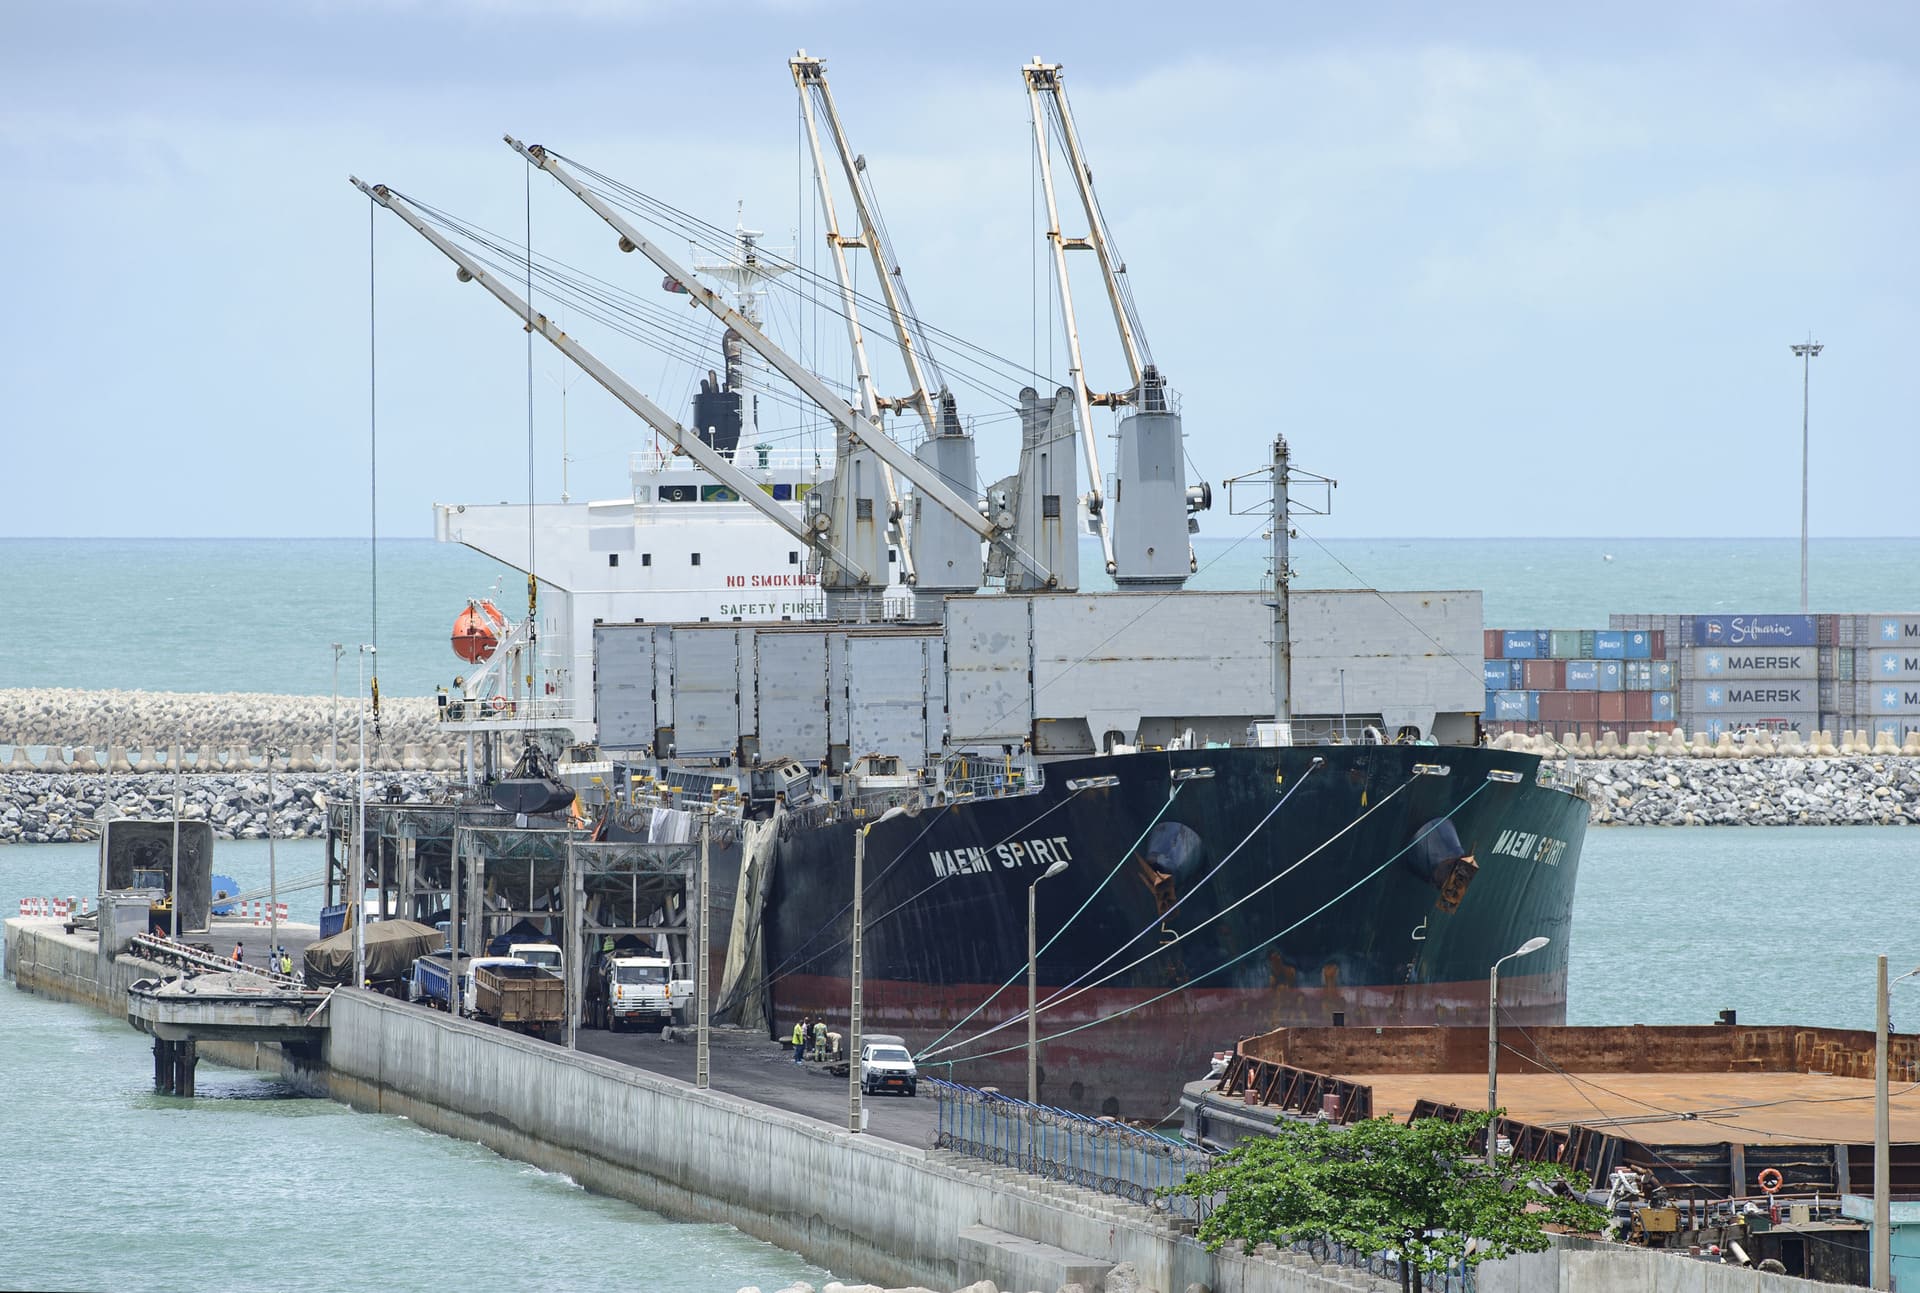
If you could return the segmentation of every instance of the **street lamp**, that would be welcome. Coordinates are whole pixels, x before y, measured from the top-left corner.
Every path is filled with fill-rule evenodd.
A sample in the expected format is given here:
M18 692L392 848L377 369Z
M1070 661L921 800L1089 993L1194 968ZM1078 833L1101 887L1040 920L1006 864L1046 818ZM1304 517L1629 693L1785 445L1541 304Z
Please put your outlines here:
M1808 610L1808 489L1809 448L1808 429L1810 374L1810 359L1820 354L1824 347L1809 336L1808 342L1791 344L1794 355L1803 359L1803 442L1800 564L1801 568L1800 609L1804 615Z
M1028 1105L1037 1105L1037 1008L1036 890L1040 882L1058 875L1068 868L1069 862L1062 860L1055 862L1029 885L1028 926L1027 1089Z
M333 681L330 708L329 730L330 734L328 772L337 772L338 750L337 710L339 686L339 666L344 647L344 643L330 643L333 654Z
M1890 1122L1889 1069L1890 989L1887 956L1877 957L1876 999L1875 1126L1875 1150L1873 1176L1873 1215L1871 1233L1871 1287L1877 1291L1891 1288L1890 1255ZM1890 981L1896 983L1920 974L1920 967Z
M888 809L878 817L856 829L853 876L850 1024L848 1041L849 1079L849 1131L856 1134L863 1131L861 1043L863 915L862 894L864 883L864 857L866 836L872 828L905 812L905 805L897 805Z
M1498 959L1490 969L1489 998L1488 1078L1488 1102L1489 1122L1487 1130L1487 1164L1490 1172L1497 1172L1497 1053L1498 977L1500 965L1506 961L1527 955L1546 947L1551 940L1545 936L1537 936L1528 940L1512 952Z

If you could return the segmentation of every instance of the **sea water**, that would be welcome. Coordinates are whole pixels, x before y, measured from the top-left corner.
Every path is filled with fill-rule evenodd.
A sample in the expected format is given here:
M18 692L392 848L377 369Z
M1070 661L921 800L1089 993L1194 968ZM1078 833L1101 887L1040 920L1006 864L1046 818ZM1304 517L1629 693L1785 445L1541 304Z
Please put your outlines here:
M345 645L337 686L347 696L358 688L357 644L377 640L379 682L389 696L425 696L464 668L449 646L453 621L471 597L491 596L509 617L525 615L525 578L466 548L424 540L387 540L378 545L378 633L372 612L375 563L367 540L148 540L0 539L0 568L7 571L8 632L0 637L0 688L53 687L328 695L335 685L333 642ZM1290 546L1295 588L1483 589L1485 623L1493 628L1606 627L1609 613L1787 611L1799 606L1798 542L1790 539L1316 539L1307 531ZM1818 611L1918 610L1911 571L1920 565L1920 539L1814 541L1810 559L1811 606ZM1199 569L1190 586L1206 589L1256 589L1270 576L1270 546L1259 518L1212 516L1194 546ZM1096 542L1082 542L1083 588L1108 588ZM1478 658L1463 663L1478 677Z

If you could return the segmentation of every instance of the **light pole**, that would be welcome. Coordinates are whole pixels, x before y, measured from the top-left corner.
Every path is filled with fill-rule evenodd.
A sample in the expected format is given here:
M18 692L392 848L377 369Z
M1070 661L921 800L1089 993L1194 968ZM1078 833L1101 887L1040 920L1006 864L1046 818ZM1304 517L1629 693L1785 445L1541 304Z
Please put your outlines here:
M1890 1108L1889 1079L1890 982L1886 955L1877 957L1876 989L1875 1138L1875 1150L1873 1176L1873 1216L1871 1226L1871 1287L1877 1291L1891 1288L1890 1259ZM1920 974L1919 967L1890 981L1896 983Z
M1530 954L1547 946L1551 940L1545 936L1537 936L1528 940L1512 952L1498 959L1490 969L1489 998L1488 1076L1488 1102L1489 1122L1487 1130L1487 1164L1490 1172L1498 1172L1497 1155L1497 1055L1498 977L1500 965L1506 961Z
M1037 1105L1037 968L1036 891L1040 882L1059 874L1068 868L1068 861L1063 860L1055 862L1029 885L1028 920L1028 968L1027 1051L1027 1098L1029 1105Z
M337 712L339 684L339 666L344 644L338 642L330 644L333 654L333 678L330 708L329 730L330 734L328 772L337 772L338 752Z
M1810 360L1821 353L1824 344L1816 342L1810 336L1806 343L1794 343L1791 348L1794 354L1803 359L1803 422L1802 487L1800 562L1800 609L1804 615L1808 610L1808 492L1809 446L1808 426L1810 377Z
M864 859L866 836L873 827L905 812L905 806L897 805L888 809L878 817L856 829L853 876L852 932L850 978L850 1015L848 1045L849 1079L849 1131L857 1135L863 1131L863 1079L861 1059L863 915Z
M350 917L353 923L353 987L357 989L365 984L364 885L366 874L365 847L367 771L365 681L367 658L377 650L369 644L360 644L359 712L358 728L359 760L356 791L356 841L350 854L354 862L354 871L348 897ZM453 992L453 999L457 1004L458 994ZM453 965L458 972L457 956Z
M269 802L267 808L267 832L269 859L269 897L268 914L270 937L268 953L270 970L278 971L277 868L275 854L275 839L277 819L273 770L274 748L270 745L266 752L266 777Z

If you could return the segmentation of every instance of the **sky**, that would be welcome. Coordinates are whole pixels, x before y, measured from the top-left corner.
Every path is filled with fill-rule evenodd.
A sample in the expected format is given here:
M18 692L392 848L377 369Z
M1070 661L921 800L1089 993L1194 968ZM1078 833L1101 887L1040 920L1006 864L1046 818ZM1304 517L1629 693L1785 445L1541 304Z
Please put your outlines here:
M1032 133L1019 66L1036 56L1062 64L1076 122L1156 360L1182 397L1192 470L1214 484L1262 465L1275 432L1288 437L1296 464L1340 482L1320 536L1797 535L1803 370L1788 348L1811 334L1827 346L1810 373L1813 535L1912 536L1920 454L1920 224L1920 11L1902 4L1342 5L1083 5L549 0L287 0L274 4L67 0L8 8L0 51L0 236L13 251L0 344L0 534L18 536L432 535L431 503L526 499L548 499L572 498L618 498L649 430L542 344L531 359L519 324L397 219L348 186L352 173L514 238L583 271L656 295L659 277L572 197L507 150L502 134L543 143L718 226L745 220L825 270L788 59L799 47L823 57L853 148L867 158L913 301L931 324L1060 381L1066 368L1036 217ZM568 329L669 410L684 414L697 369L571 319ZM1074 257L1074 292L1094 386L1127 384L1092 259ZM1013 471L1007 390L958 392L980 435L983 478ZM824 371L845 376L844 344L805 310L775 311L775 334ZM1202 532L1236 538L1249 522L1215 507ZM783 414L782 436L819 436L819 421ZM1065 232L1085 231L1068 198Z

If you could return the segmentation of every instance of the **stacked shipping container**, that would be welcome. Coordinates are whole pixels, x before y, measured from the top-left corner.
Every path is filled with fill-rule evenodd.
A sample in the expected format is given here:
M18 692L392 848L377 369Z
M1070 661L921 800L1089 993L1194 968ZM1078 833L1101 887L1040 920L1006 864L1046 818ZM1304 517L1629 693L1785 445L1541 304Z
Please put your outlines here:
M1890 735L1897 741L1920 729L1920 613L1803 615L1613 615L1609 620L1616 629L1664 632L1680 670L1678 725L1712 735L1752 727L1808 733L1821 729L1836 737L1848 730Z
M1670 726L1675 722L1677 672L1666 656L1665 631L1617 630L1528 630L1487 630L1485 644L1484 679L1488 691L1484 721L1489 731L1588 735L1596 738L1610 732L1623 741L1629 733Z

